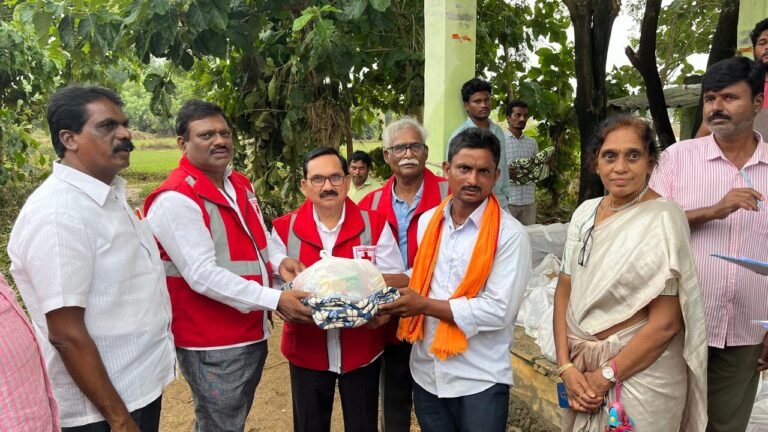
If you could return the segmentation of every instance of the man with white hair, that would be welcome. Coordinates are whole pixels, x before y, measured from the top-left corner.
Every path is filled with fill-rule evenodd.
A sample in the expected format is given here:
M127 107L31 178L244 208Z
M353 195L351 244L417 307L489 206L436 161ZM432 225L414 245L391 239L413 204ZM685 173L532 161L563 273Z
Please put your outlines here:
M385 185L369 193L357 204L362 209L379 211L385 215L398 241L404 266L409 269L413 266L417 245L416 239L418 220L422 214L438 205L449 194L447 180L434 174L425 167L429 149L426 145L426 132L421 124L413 117L404 117L386 126L382 135L382 143L385 161L389 164L393 174ZM411 344L399 341L395 336L398 320L394 318L388 325L386 346L383 354L381 395L382 405L382 431L389 432L410 430L412 398L412 380L409 367ZM395 287L408 287L409 279L404 275L388 276L387 285Z

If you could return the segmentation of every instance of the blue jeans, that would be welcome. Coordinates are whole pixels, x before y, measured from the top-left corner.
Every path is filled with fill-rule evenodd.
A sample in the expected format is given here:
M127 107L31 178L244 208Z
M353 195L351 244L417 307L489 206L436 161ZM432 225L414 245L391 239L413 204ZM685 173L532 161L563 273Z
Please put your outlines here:
M507 430L507 424L509 404L509 386L505 384L496 384L479 393L462 397L448 398L439 398L414 382L414 402L416 414L422 432L503 432Z
M240 347L201 351L176 348L177 356L181 370L191 389L195 407L196 432L244 431L245 422L252 405L256 388L260 380L268 350L266 341Z

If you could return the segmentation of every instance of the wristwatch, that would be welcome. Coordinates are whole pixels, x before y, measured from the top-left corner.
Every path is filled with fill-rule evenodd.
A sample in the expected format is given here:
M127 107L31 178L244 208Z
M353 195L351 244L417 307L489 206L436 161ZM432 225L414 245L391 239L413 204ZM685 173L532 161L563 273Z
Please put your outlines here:
M603 378L611 382L615 383L616 381L615 372L611 365L610 364L606 364L602 366L601 373Z

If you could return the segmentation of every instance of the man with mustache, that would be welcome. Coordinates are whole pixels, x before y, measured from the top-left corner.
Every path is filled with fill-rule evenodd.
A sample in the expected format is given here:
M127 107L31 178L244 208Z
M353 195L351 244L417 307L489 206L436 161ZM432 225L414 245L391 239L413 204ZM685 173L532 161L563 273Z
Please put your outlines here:
M172 326L180 368L190 386L195 405L196 431L243 430L267 356L268 311L276 311L285 318L299 322L311 322L308 308L299 301L307 295L299 291L282 291L271 288L273 269L277 269L284 277L291 277L303 268L294 258L269 264L272 252L258 203L249 180L229 167L233 157L232 128L222 109L213 103L191 99L182 106L176 118L177 143L183 154L178 166L160 186L147 197L145 207L148 222L159 244L173 311Z
M451 140L447 161L442 164L453 196L423 215L418 222L418 249L408 288L400 289L400 298L392 303L379 306L383 314L401 316L397 337L413 343L410 366L414 381L414 406L419 423L423 432L452 431L495 432L506 431L509 406L509 385L513 384L509 350L514 324L531 270L531 247L523 226L502 209L492 192L500 171L501 148L499 139L487 129L471 128L460 133Z
M413 117L404 117L389 124L382 133L382 143L384 158L390 167L393 174L384 186L368 194L359 204L360 208L378 211L384 214L398 241L403 264L408 269L412 268L417 249L416 234L418 221L422 214L438 205L448 194L448 181L437 176L425 167L429 149L425 144L426 132L421 124ZM381 401L382 405L382 432L410 431L412 399L412 379L409 367L411 344L397 339L395 335L398 322L396 318L387 325L387 342L382 359ZM387 285L395 287L406 287L409 280L405 275L399 280L389 280Z
M683 141L668 148L662 155L659 166L653 171L650 187L664 197L677 202L686 212L691 230L690 240L695 257L706 310L709 352L708 363L708 431L745 431L754 400L760 372L768 368L768 338L764 329L755 325L750 320L768 320L768 301L765 277L709 255L715 253L768 261L768 213L765 208L764 193L768 192L768 146L760 135L754 132L754 118L763 106L764 68L746 57L735 57L713 64L703 76L702 83L704 120L712 133L704 137Z
M380 186L380 182L370 176L373 163L369 154L363 151L355 151L350 158L349 163L349 167L352 181L350 187L350 191L348 195L353 202L357 203L366 195L373 190Z
M514 100L509 102L506 108L506 116L508 124L508 129L504 131L505 138L502 152L506 154L510 162L522 159L529 159L535 156L538 150L538 145L534 139L524 134L525 129L529 116L527 103L521 100ZM511 180L510 184L509 207L510 213L524 225L530 225L536 223L535 182L524 183L516 179L517 172L510 165L509 172Z
M492 108L492 88L489 82L477 78L473 78L462 85L461 92L464 109L469 117L455 130L449 139L449 143L457 134L466 129L476 127L488 129L496 136L500 143L505 143L504 130L490 119L490 115ZM508 170L503 168L494 188L494 192L503 210L509 212L508 206L511 193ZM500 167L508 167L508 159L505 151L501 151ZM446 159L448 150L446 147Z
M300 324L288 323L284 324L281 350L290 363L294 432L329 432L335 388L338 381L345 431L377 431L380 357L384 348L385 333L382 325L388 318L377 318L367 326L348 329L323 330L314 324ZM302 265L309 266L320 260L321 251L336 257L353 258L368 247L375 246L372 260L388 281L404 271L397 243L384 217L377 212L362 210L347 197L350 179L346 160L334 148L322 147L311 151L304 157L301 189L307 199L299 209L274 220L272 236L276 247L271 256L273 263L283 262L288 257L297 258Z
M60 160L53 165L53 172L27 200L13 228L8 247L12 273L34 324L50 376L54 395L59 405L60 422L63 431L158 431L163 387L175 379L173 339L169 331L171 311L158 249L148 227L140 222L126 202L125 181L116 174L128 166L133 145L119 96L106 88L70 86L57 91L50 100L47 117L54 149Z

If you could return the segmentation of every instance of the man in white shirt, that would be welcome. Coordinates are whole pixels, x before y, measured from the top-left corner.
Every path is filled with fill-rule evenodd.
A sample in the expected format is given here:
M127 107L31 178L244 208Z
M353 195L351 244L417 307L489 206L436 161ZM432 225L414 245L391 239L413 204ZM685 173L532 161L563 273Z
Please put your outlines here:
M474 128L459 133L450 143L447 162L442 165L454 196L451 200L426 213L419 221L419 247L411 278L410 288L400 289L401 297L393 303L379 307L382 313L402 316L397 336L413 342L410 365L414 381L414 404L421 431L478 431L482 432L505 431L512 374L509 351L515 321L531 269L530 244L522 224L507 214L492 193L494 184L499 176L500 142L490 131Z
M145 208L149 224L160 245L173 312L172 328L181 370L190 386L195 404L197 432L243 430L262 372L268 350L266 340L269 335L267 311L277 311L284 317L310 323L309 309L299 301L307 295L298 291L282 291L271 288L272 273L266 228L249 180L243 175L228 168L233 156L232 131L222 109L213 103L191 99L179 110L176 123L177 143L183 154L178 166L160 186L147 197ZM287 259L275 266L285 275L292 275L303 267L294 259Z
M387 320L377 319L372 325L346 329L321 330L316 324L284 324L281 350L290 363L294 427L295 432L329 432L335 389L337 381L342 405L345 431L377 431L380 358L384 348L385 332L382 325ZM301 188L307 199L299 209L274 220L272 236L276 249L269 257L275 266L289 257L298 258L303 265L309 266L320 260L321 250L335 257L354 258L356 250L360 252L375 245L374 263L387 280L390 275L402 275L404 266L395 238L384 216L376 212L359 209L347 196L350 180L347 161L334 148L322 147L309 152L304 158Z
M55 151L61 159L53 165L53 174L28 198L13 228L8 247L12 273L34 323L44 354L55 396L59 404L62 431L158 431L162 389L175 378L173 340L169 331L171 312L159 252L149 229L128 206L125 197L125 181L116 174L127 166L133 146L119 95L105 88L72 86L57 91L49 102L47 117Z

